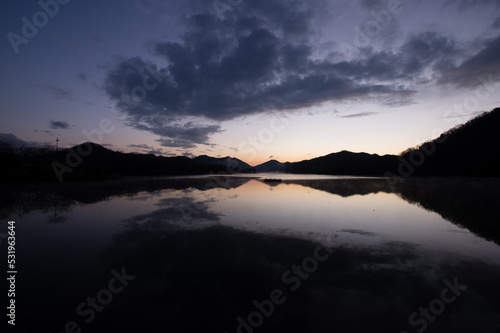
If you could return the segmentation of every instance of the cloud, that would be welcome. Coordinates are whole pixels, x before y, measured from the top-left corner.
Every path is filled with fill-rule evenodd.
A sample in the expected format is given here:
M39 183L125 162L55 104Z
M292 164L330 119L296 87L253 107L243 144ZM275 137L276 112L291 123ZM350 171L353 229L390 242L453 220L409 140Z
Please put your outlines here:
M331 101L340 101L355 97L374 95L376 100L383 103L387 98L396 99L400 96L405 101L412 92L401 85L385 81L391 74L401 78L402 73L395 73L391 62L384 59L382 55L353 64L333 63L328 58L314 59L312 39L307 38L312 32L315 6L308 7L302 1L269 1L258 0L244 2L224 20L220 20L214 12L194 14L186 18L186 32L180 41L159 41L150 48L152 55L158 57L163 65L157 65L140 57L118 58L107 74L104 84L105 91L123 113L129 117L129 126L161 135L160 144L166 147L176 147L191 148L200 144L206 144L211 135L220 131L219 122L274 110L291 110L308 107ZM179 120L187 117L195 118L189 125L178 125ZM216 124L205 125L208 120Z
M465 10L471 7L480 6L490 5L494 5L495 7L499 7L500 3L496 0L446 0L445 5L458 5L459 10Z
M452 67L458 56L462 54L455 41L450 38L433 31L425 31L411 37L404 44L401 49L400 55L403 60L398 62L403 65L403 71L406 75L410 74L419 73L429 68L431 68L438 72L447 70Z
M53 132L52 132L48 130L39 130L35 129L34 132L45 133L45 134L54 135Z
M224 19L220 19L215 11L200 11L184 16L184 32L179 39L152 42L149 47L150 57L116 58L107 71L103 86L105 92L127 118L127 125L160 136L159 142L163 147L191 148L204 144L210 144L209 137L221 131L220 122L278 110L284 112L320 105L329 102L344 102L354 99L390 106L412 105L414 94L424 85L448 82L449 73L466 76L483 61L487 65L495 64L494 54L497 50L495 41L479 46L485 49L471 58L470 45L459 43L452 38L434 31L423 31L406 36L399 45L389 48L377 49L370 47L363 48L356 59L344 60L338 46L330 52L318 53L316 33L321 25L317 17L324 17L324 12L329 3L321 0L314 6L298 0L254 0L242 2L235 10L225 12ZM358 1L364 11L382 6L384 1Z
M484 43L484 47L472 56L453 68L444 73L440 80L441 83L447 83L462 87L468 88L475 87L480 81L480 77L486 77L490 76L495 81L499 80L498 72L500 71L500 36L499 36Z
M166 8L170 5L169 1L161 0L135 0L135 7L145 13L150 13L151 11L158 10L166 10Z
M138 150L137 152L145 154L147 154L162 155L162 150L160 149L156 149L152 146L150 146L146 144L130 144L126 146L129 148L134 148Z
M156 149L152 146L150 146L146 144L130 144L126 146L130 148L135 148L139 150L140 153L147 154L159 155L163 155L165 154L161 148L157 149Z
M64 88L48 84L47 85L41 86L43 88L56 99L61 100L66 100L75 101L74 95L72 89L68 88Z
M467 114L463 114L457 115L445 116L439 117L444 119L455 118L463 118L476 116L480 114L485 113L485 111L478 111Z
M210 145L209 140L209 136L216 133L221 132L219 125L201 125L196 123L190 122L183 124L177 123L173 123L169 118L165 118L160 116L137 119L137 122L129 121L129 125L137 129L150 132L159 136L162 137L156 141L162 146L166 147L189 148L196 147L197 144Z
M30 143L20 139L15 135L11 133L0 133L0 142L4 142L16 145L30 145Z
M132 148L147 149L151 149L154 147L144 144L130 144L126 146Z
M351 115L339 116L342 118L356 118L369 116L377 114L376 112L361 112L363 113L349 114Z
M154 51L155 55L165 58L169 65L160 69L138 57L122 60L108 74L105 89L108 94L125 113L142 118L158 115L173 117L193 116L222 121L276 109L293 109L310 106L333 100L340 100L376 92L396 94L400 93L400 88L393 85L379 82L361 83L342 71L343 64L332 64L327 61L311 61L310 45L297 44L281 39L272 31L260 26L259 21L248 18L234 23L233 33L237 39L236 45L213 31L220 23L216 18L209 15L202 15L192 18L193 30L183 43L164 42L156 44ZM135 103L131 94L134 90L139 91L145 77L150 76L145 68L154 69L162 81L155 89L148 91L139 103ZM287 27L285 34L293 34L294 30Z
M193 154L189 152L185 152L181 155L183 156L191 158L195 158L196 156Z
M87 82L88 80L88 75L87 75L83 73L78 73L77 77L79 77L77 78L83 82Z
M73 126L66 122L61 121L57 121L51 120L49 126L50 128L55 129L69 129Z
M492 27L496 29L500 29L500 17L498 18L492 23Z
M19 138L15 135L11 133L0 133L0 142L3 142L11 144L17 146L29 146L36 147L45 146L53 144L49 142L41 142L29 141L25 141Z
M386 1L380 0L360 0L359 3L360 8L364 10L365 11L370 12L373 10L378 10L387 8L387 4Z
M95 34L92 38L92 43L93 45L97 45L102 44L106 42L106 39L104 35L102 34Z
M146 152L147 154L160 155L164 155L164 153L162 149L153 149L151 150Z

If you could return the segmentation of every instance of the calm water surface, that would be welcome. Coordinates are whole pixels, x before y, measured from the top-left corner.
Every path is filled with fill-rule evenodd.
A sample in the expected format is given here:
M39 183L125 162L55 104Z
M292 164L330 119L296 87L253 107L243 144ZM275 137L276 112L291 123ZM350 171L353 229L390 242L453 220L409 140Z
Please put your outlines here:
M224 332L323 332L327 330L344 332L497 332L500 321L500 248L494 224L499 220L482 205L489 207L499 199L487 191L494 185L483 181L442 184L438 180L392 188L382 179L274 175L256 177L212 178L73 184L64 188L13 188L3 193L10 198L2 206L3 220L16 220L18 279L18 325L27 331L44 330L61 332L70 320L87 332L131 330L186 332L202 330ZM114 276L123 269L133 278L124 289L105 300L98 312L85 304L88 297L95 298ZM283 295L269 314L254 303L270 301L272 290L279 290ZM449 284L462 287L448 295L454 301L444 302L442 294ZM263 178L280 178L284 181L264 182ZM485 196L478 204L475 190ZM82 301L87 312L76 311ZM450 195L439 193L449 188Z

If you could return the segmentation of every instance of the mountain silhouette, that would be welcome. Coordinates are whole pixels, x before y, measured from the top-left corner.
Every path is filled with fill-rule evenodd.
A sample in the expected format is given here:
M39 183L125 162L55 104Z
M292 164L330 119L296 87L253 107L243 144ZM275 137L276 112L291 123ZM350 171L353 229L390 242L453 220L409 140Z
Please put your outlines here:
M225 168L218 165L202 165L187 157L166 157L149 154L124 153L113 151L94 143L87 142L70 148L46 153L25 155L6 151L0 152L2 159L8 163L2 163L0 171L3 176L3 180L26 181L35 180L92 180L116 178L123 176L136 176L191 175L223 172Z
M282 163L272 160L256 166L256 170L260 172L283 172L303 174L355 175L376 176L387 176L404 178L415 176L500 176L500 145L500 107L489 112L484 113L464 124L448 130L435 139L424 143L416 148L407 149L398 156L394 155L386 155L380 156L376 154L358 153L343 151L303 161L290 163Z
M489 112L484 113L470 120L466 123L451 129L433 140L426 142L415 148L410 148L401 154L402 158L399 173L406 173L415 176L500 176L500 131L500 107Z
M94 143L86 143L57 151L50 147L17 147L11 144L0 142L0 181L60 180L87 180L117 178L124 176L150 176L189 175L217 173L260 172L283 172L288 173L395 177L397 179L415 176L451 176L496 177L500 176L500 135L498 129L500 125L500 108L496 108L442 134L436 139L426 142L415 148L408 149L399 155L382 155L343 151L303 161L282 163L276 160L271 160L254 167L239 159L232 157L217 158L204 155L192 159L183 156L171 157L157 156L150 154L124 153L113 151Z
M258 172L286 172L288 167L290 163L289 162L283 163L273 159L261 164L257 165L254 169Z
M194 161L203 165L213 165L224 166L228 172L245 172L254 171L253 167L239 159L232 157L227 156L223 158L218 158L212 157L205 155L201 155L192 159Z
M393 155L386 155L382 156L375 154L357 153L346 151L342 151L324 156L308 160L292 163L287 166L287 172L303 174L306 173L336 175L352 175L381 176L389 170L394 170L397 164L398 160L397 156Z

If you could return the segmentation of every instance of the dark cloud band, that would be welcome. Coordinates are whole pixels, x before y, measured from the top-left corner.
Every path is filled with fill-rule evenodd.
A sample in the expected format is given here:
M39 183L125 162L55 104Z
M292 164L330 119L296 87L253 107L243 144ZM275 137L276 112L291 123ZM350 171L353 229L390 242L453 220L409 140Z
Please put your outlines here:
M164 62L161 68L140 57L117 60L107 75L104 87L108 96L116 102L119 109L128 117L129 125L137 129L149 131L160 136L160 144L164 146L189 148L199 144L208 144L210 135L221 131L218 122L273 110L291 110L320 104L326 102L360 98L388 105L404 105L412 102L411 96L421 84L446 83L449 76L460 77L461 86L478 70L498 63L498 40L487 42L483 51L466 60L460 45L451 38L432 31L415 32L397 49L376 51L370 47L363 48L361 56L349 61L340 61L330 55L319 57L314 53L314 21L322 9L323 0L310 6L301 1L263 0L242 1L237 10L229 11L222 20L212 11L186 16L186 32L179 41L163 41L155 43L149 51ZM151 89L144 89L146 81L155 86ZM182 122L187 116L196 119L189 122ZM362 1L363 9L369 2Z

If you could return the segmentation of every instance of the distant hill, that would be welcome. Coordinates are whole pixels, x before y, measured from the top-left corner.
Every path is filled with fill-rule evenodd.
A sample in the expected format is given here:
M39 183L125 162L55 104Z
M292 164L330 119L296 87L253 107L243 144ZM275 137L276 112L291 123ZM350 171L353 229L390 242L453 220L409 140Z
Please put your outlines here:
M406 150L401 155L406 162L406 171L414 176L500 176L500 108L496 108L444 133L434 140L425 143L417 147Z
M398 157L394 155L386 155L382 156L375 154L359 153L355 153L347 151L342 151L337 153L333 153L328 155L312 159L288 164L286 170L287 172L303 174L304 173L338 175L351 175L382 176L385 172L395 170L398 163Z
M51 147L17 147L8 143L0 143L0 181L58 180L80 180L117 178L123 176L134 176L189 175L215 173L250 172L274 172L324 174L335 175L384 176L407 178L413 176L445 176L500 177L500 107L446 132L436 139L405 151L400 156L359 153L344 151L294 163L271 160L254 167L234 157L215 158L204 155L192 159L185 157L166 157L149 154L124 153L113 151L93 143L86 143L67 149L56 151Z
M228 172L250 172L255 170L248 164L236 158L231 157L227 156L228 157L219 158L211 157L206 155L202 155L192 159L196 162L203 165L215 165L222 166L226 168Z
M115 178L123 176L139 176L185 175L206 174L213 172L225 172L225 167L214 165L203 165L196 162L187 157L166 157L147 154L124 153L113 151L93 143L85 143L68 149L39 154L33 154L29 156L21 156L7 152L2 152L2 160L5 161L0 168L3 180L27 181L34 180L86 180Z
M312 159L291 163L282 163L272 160L257 166L256 170L260 172L270 172L274 171L303 174L307 173L318 174L343 175L362 175L383 176L389 174L405 178L415 176L500 176L500 109L496 108L442 134L439 138L425 143L415 148L411 148L403 152L399 156L387 155L380 156L376 154L358 153L343 151Z
M270 160L266 162L261 164L260 164L255 167L256 172L286 172L287 167L290 163L289 162L285 163L282 163L276 160Z

